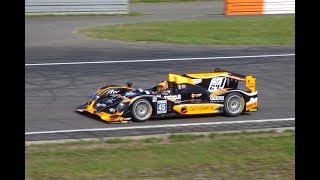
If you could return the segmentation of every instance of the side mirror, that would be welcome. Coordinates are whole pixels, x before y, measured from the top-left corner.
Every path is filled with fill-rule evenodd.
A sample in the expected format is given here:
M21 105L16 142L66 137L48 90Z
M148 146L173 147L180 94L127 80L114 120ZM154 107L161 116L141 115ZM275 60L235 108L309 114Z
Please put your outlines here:
M127 87L132 87L132 84L134 83L130 82L125 83L127 84Z

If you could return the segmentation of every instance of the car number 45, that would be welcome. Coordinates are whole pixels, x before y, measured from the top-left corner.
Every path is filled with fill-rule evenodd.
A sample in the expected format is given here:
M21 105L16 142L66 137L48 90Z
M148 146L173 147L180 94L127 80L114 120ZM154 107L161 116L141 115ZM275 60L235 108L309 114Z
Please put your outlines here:
M157 114L160 114L167 113L167 101L165 100L161 100L157 102Z

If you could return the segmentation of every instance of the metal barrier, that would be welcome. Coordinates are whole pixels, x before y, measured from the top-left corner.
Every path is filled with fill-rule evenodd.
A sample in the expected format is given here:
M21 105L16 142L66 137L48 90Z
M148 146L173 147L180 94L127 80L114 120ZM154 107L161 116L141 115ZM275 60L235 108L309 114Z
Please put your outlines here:
M42 14L127 14L129 11L128 0L90 0L92 1L86 0L25 0L25 15Z

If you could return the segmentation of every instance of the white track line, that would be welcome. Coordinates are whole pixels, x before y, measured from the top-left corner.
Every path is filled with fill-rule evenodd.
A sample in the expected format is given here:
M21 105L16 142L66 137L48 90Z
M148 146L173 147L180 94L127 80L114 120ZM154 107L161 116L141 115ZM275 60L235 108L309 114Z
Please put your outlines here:
M218 122L198 123L178 124L157 125L147 126L138 126L124 127L104 128L83 129L65 130L51 131L31 132L26 132L25 135L44 134L51 134L62 133L79 132L98 131L126 130L135 129L155 128L175 127L192 126L203 125L207 125L226 124L244 123L253 122L261 122L278 121L282 121L295 120L295 118L282 118L280 119L271 119L253 120L233 121L222 122Z
M63 65L88 64L101 64L120 63L125 63L144 62L152 62L159 61L157 62L172 61L181 61L200 60L219 59L232 59L251 58L270 57L276 57L291 56L295 56L295 54L275 54L273 55L261 55L243 56L239 56L219 57L213 57L193 58L185 58L165 59L159 59L139 60L131 60L111 61L95 61L89 62L91 61L83 62L75 62L55 63L49 63L29 64L25 64L25 66L46 66L59 65Z

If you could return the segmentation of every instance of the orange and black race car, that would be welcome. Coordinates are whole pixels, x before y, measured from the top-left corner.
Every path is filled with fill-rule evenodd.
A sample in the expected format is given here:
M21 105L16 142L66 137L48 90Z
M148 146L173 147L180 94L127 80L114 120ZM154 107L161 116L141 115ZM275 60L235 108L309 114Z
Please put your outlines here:
M130 120L141 122L154 118L161 117L182 115L184 116L193 115L223 113L227 116L235 117L244 112L254 111L258 111L258 100L256 86L256 78L250 75L242 75L216 68L213 72L203 73L192 73L180 75L176 74L168 74L168 79L149 89L140 89L132 88L132 83L128 83L124 86L116 85L106 85L98 89L89 99L84 105L77 107L77 112L88 112L97 115L103 120L107 122L115 122L124 123Z

